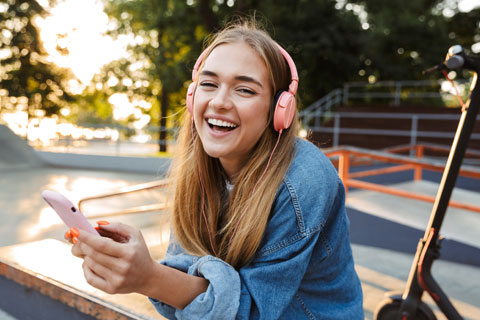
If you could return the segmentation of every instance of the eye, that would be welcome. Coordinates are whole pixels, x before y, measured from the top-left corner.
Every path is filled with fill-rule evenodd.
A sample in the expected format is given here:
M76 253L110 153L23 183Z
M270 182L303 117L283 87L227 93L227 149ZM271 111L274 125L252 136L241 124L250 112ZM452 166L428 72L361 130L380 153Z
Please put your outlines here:
M213 88L217 86L212 82L203 81L205 82L201 82L200 85L200 86L205 87L211 87Z
M252 90L247 88L241 88L239 89L238 90L238 91L244 94L253 95L254 95L257 93Z

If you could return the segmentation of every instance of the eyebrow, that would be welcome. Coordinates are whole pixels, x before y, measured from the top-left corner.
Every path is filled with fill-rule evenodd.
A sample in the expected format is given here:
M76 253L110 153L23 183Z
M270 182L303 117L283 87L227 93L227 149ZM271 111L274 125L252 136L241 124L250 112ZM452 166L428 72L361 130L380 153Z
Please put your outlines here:
M263 88L263 86L259 81L252 77L243 75L237 75L239 76L235 76L235 80L250 82L254 83ZM210 76L218 77L218 76L215 72L207 70L203 70L199 75Z

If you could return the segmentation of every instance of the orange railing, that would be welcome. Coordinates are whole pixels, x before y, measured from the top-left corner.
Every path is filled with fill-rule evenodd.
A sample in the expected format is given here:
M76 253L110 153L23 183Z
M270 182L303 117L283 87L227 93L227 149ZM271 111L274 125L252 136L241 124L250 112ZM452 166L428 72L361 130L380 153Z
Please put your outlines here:
M427 170L443 172L445 164L441 161L424 158L426 151L443 152L448 152L450 148L431 144L423 144L419 145L397 147L382 151L377 151L353 147L339 147L324 151L338 169L339 175L345 185L346 191L349 188L356 188L363 189L434 203L435 197L424 195L403 190L395 189L394 187L358 180L358 178L397 172L412 170L414 171L414 181L422 180L422 171ZM459 172L459 176L464 176L469 178L480 179L480 168L463 164ZM371 169L360 171L350 172L350 169L354 166L377 163L377 162L394 164L393 166L377 169ZM450 200L449 206L457 208L464 209L480 213L480 206L462 203ZM467 156L480 158L480 152L474 151L468 151ZM415 150L414 157L396 154L402 152L410 151Z
M420 144L395 147L379 151L354 147L338 147L331 149L325 149L324 152L338 169L338 173L344 184L346 189L351 188L365 189L433 203L436 197L405 191L389 186L358 180L360 178L397 172L414 170L414 181L421 180L423 170L443 172L445 165L443 161L424 158L426 154L448 153L448 147L431 144ZM161 180L123 188L115 192L107 193L83 199L78 203L81 211L85 204L90 201L110 198L153 189L160 189L167 188L168 180ZM154 211L165 209L165 201L152 204L125 208L111 212L101 212L88 214L89 218ZM459 172L460 176L476 179L480 179L480 168L464 164ZM351 172L350 169L355 166L373 164L375 163L384 163L395 164L390 167ZM480 206L450 201L449 206L469 210L480 213ZM480 159L480 151L469 151L465 154L470 158ZM412 156L398 154L411 152Z
M169 180L164 179L163 180L159 180L136 185L121 188L117 191L101 194L81 199L78 204L79 209L83 212L88 211L85 207L88 202L103 199L113 198L119 196L124 196L128 194L137 193L157 189L167 189ZM140 213L164 210L166 207L166 201L158 201L158 202L131 207L127 207L119 209L115 209L109 212L88 212L87 216L90 219L136 213Z

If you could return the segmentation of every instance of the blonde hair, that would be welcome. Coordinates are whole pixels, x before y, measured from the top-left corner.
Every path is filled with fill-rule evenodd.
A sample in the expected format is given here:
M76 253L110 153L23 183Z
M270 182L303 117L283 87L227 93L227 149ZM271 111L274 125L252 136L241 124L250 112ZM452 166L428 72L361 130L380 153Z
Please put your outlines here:
M177 141L176 153L170 173L173 183L173 207L172 228L176 241L189 253L200 256L209 254L217 256L238 269L246 264L252 259L259 248L269 217L276 193L294 156L294 143L297 130L296 114L290 128L283 131L267 171L265 169L278 137L278 133L274 130L272 122L274 109L273 102L275 93L279 90L287 90L291 80L291 74L287 63L275 43L266 32L260 29L254 21L240 21L227 27L215 35L210 41L204 61L210 52L219 45L227 43L244 42L253 48L263 60L270 73L272 92L271 105L269 113L269 122L247 161L235 178L233 189L229 196L226 190L226 175L218 159L208 156L203 148L202 143L193 126L189 114L186 115ZM202 212L202 206L208 222L207 227ZM213 242L214 251L210 242Z

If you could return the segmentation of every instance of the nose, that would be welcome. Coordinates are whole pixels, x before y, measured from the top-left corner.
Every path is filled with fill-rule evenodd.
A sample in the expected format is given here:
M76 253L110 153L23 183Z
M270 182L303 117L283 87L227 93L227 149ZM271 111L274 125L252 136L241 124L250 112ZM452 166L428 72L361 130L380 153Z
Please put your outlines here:
M222 87L217 90L212 98L209 102L210 106L216 109L229 109L233 107L233 103L231 98L230 91L227 87Z

